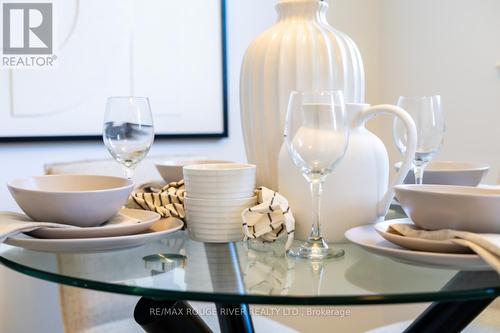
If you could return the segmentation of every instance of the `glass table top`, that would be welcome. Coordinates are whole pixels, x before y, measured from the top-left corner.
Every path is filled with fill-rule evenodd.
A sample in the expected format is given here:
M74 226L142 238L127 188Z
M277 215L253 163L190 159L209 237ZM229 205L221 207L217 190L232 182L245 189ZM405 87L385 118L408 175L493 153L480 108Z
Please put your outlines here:
M283 243L264 244L256 241L221 244L206 244L190 240L185 231L180 231L158 241L130 249L98 253L77 253L57 254L32 251L6 245L0 245L0 262L13 270L45 280L84 288L163 299L176 299L234 303L300 305L340 305L363 304L405 303L446 300L460 300L494 296L500 294L500 277L494 272L459 272L452 270L428 268L401 263L368 252L353 244L336 244L346 251L345 257L336 261L310 262L285 256ZM392 212L393 217L401 217L396 213Z

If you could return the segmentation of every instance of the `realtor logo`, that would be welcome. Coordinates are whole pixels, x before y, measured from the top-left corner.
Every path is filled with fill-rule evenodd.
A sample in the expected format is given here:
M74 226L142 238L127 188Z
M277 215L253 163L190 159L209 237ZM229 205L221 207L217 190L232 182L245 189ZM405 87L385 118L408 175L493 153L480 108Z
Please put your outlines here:
M52 3L3 3L3 53L6 55L21 55L34 54L39 55L48 54L52 54L53 46L53 20Z

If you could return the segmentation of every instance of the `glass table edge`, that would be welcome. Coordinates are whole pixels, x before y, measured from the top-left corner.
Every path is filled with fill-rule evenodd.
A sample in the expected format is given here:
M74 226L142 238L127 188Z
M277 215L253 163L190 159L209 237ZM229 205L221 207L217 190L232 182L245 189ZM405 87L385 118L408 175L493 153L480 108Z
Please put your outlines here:
M0 263L13 270L32 277L55 283L76 287L120 294L138 296L161 300L181 300L235 304L241 303L267 305L291 305L295 306L308 305L365 305L388 304L400 304L430 302L463 301L490 298L495 298L500 295L500 286L467 290L441 292L430 292L403 294L397 294L341 296L300 296L260 295L237 294L202 292L184 291L150 288L137 287L64 276L22 265L0 256Z

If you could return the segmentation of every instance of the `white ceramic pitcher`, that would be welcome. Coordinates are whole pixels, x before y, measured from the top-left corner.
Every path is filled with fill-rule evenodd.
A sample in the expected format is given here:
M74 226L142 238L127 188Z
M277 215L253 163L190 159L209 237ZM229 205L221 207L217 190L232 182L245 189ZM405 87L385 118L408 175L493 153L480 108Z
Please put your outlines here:
M344 241L344 232L353 227L376 222L382 220L387 212L394 195L393 186L402 183L411 166L416 149L417 135L415 125L410 115L399 107L388 105L371 106L364 104L346 104L346 110L351 124L348 148L344 157L331 174L327 178L324 184L321 208L321 228L325 239L329 242ZM311 231L311 197L308 184L289 156L284 143L280 152L278 166L279 190L288 200L293 211L296 220L295 233L295 239L305 240ZM393 181L389 184L389 160L387 150L380 139L365 128L365 123L374 116L383 113L392 115L401 119L407 131L407 147L400 170Z

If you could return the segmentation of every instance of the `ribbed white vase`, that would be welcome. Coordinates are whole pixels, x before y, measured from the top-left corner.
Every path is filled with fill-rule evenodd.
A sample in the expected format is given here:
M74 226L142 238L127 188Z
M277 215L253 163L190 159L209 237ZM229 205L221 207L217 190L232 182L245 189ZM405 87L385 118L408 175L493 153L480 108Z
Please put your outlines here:
M327 22L326 15L328 4L319 0L279 0L276 6L278 17L277 23L254 40L246 51L241 70L240 95L242 125L248 161L257 165L257 178L258 184L274 189L278 187L278 174L277 169L278 157L282 143L284 122L290 93L295 90L309 91L326 90L343 90L346 102L351 103L364 103L364 72L363 63L358 48L347 35L332 28Z

